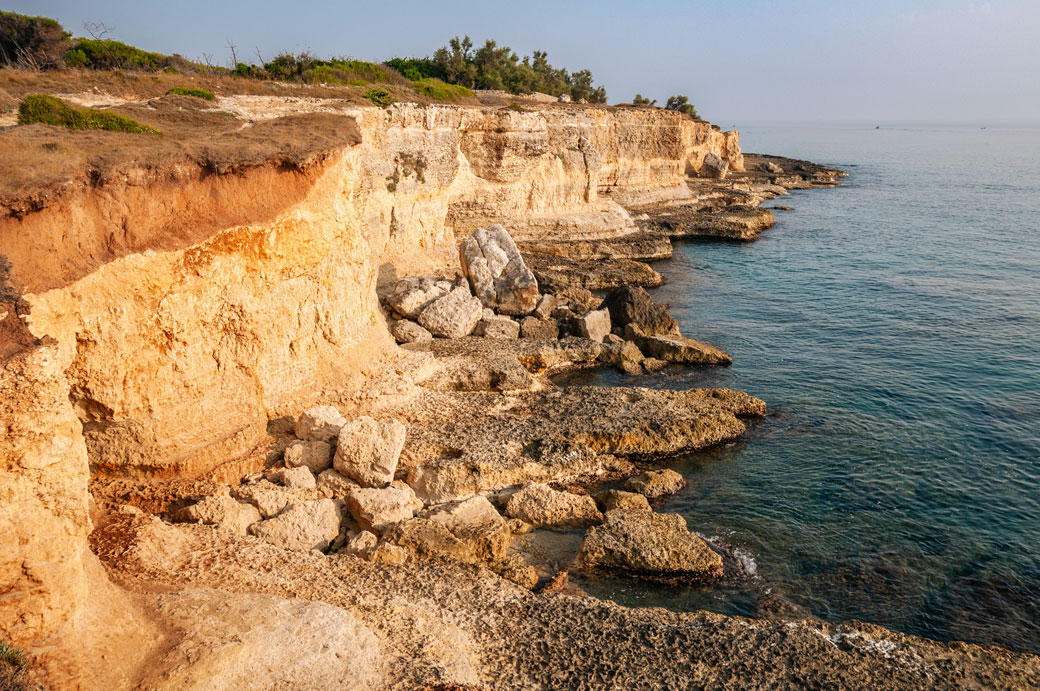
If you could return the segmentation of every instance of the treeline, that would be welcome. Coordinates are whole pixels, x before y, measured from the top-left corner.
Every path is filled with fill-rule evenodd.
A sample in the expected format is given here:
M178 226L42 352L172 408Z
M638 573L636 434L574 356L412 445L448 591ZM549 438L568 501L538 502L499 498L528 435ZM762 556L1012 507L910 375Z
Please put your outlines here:
M499 47L495 41L487 39L482 47L476 49L468 35L460 39L456 36L445 46L438 49L431 58L394 58L385 63L410 79L433 78L472 89L486 89L503 90L517 95L538 92L558 96L565 95L576 101L606 103L606 89L594 86L591 71L585 70L570 73L565 69L555 67L548 62L546 51L534 51L533 55L521 58L507 46Z
M100 24L87 26L92 38L74 38L56 20L0 11L0 65L37 70L58 69L66 67L103 70L203 72L253 79L358 86L376 83L409 87L438 100L450 100L471 94L468 89L498 89L517 94L540 92L558 96L565 95L576 101L606 103L606 89L594 86L591 72L584 70L571 73L548 63L546 52L535 51L533 56L521 58L507 47L500 47L491 39L475 51L470 37L453 39L430 58L395 58L382 64L347 58L320 59L305 52L297 54L284 53L260 64L240 61L235 46L229 45L233 56L228 67L214 65L208 55L203 62L189 60L179 55L167 55L143 50L105 37L107 28Z

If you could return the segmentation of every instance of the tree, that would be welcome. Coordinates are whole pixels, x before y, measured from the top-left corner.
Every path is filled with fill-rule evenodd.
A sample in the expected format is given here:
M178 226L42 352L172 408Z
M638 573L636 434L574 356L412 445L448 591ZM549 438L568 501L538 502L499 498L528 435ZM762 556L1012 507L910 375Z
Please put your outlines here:
M682 113L697 121L701 121L702 119L697 112L693 104L689 104L687 96L683 95L673 95L668 98L664 109L677 111Z
M654 106L658 100L654 99L653 100L644 97L640 94L636 94L632 101L632 105L639 105Z

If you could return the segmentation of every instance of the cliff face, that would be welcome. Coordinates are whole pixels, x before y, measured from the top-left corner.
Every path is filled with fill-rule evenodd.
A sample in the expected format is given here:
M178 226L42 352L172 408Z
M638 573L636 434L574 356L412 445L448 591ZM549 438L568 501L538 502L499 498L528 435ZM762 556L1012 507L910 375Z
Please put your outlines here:
M296 171L265 167L226 177L181 172L161 179L129 173L122 185L80 194L38 212L0 222L5 250L15 258L15 276L30 289L32 331L58 340L56 358L70 385L69 398L82 425L94 469L162 476L199 474L244 454L263 440L266 421L309 392L359 373L375 372L392 346L375 297L378 285L400 275L456 271L455 233L500 221L520 238L552 235L610 237L633 231L632 219L621 205L689 196L683 177L711 152L740 165L735 136L663 111L550 109L538 111L401 105L388 109L352 109L344 114L357 120L357 140ZM89 230L82 238L68 228Z

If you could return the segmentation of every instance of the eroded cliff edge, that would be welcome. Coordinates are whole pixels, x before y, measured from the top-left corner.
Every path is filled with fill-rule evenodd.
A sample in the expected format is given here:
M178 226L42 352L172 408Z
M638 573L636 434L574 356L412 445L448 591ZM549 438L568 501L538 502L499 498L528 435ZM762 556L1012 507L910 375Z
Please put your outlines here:
M495 222L506 224L520 241L549 244L640 237L645 209L672 210L669 233L688 233L691 214L755 197L749 189L713 185L700 191L694 180L709 153L738 171L743 164L736 137L667 112L644 110L415 107L345 108L331 113L321 104L323 123L336 118L337 141L293 158L265 157L220 172L195 165L128 165L99 184L73 185L37 204L14 204L0 223L0 249L12 259L16 298L3 311L5 342L0 384L5 395L3 453L0 633L42 654L59 684L109 688L138 682L145 657L172 646L175 652L148 668L160 687L200 684L206 672L184 663L240 634L275 621L326 631L364 662L349 679L406 687L418 680L481 684L497 678L522 686L568 676L575 684L624 683L655 685L690 677L682 660L646 657L646 650L675 651L695 646L708 651L693 678L704 684L752 678L774 684L779 661L805 655L788 668L819 680L834 679L830 670L852 663L867 686L871 664L884 667L880 679L909 686L922 672L936 679L1027 679L1034 659L969 646L961 650L859 627L763 625L714 615L662 616L569 597L548 600L514 588L482 569L435 561L398 568L341 557L286 552L247 538L229 540L204 527L179 529L133 511L100 519L92 550L88 474L159 479L230 478L263 465L269 444L268 421L332 399L346 412L421 406L432 355L399 349L390 338L378 296L398 276L457 272L456 235ZM551 640L588 641L594 621L608 621L642 641L623 654L629 669L590 663L619 641L612 635L594 637L585 656L559 656ZM233 104L246 129L271 121L276 103L257 98ZM92 670L91 651L117 651L120 634L152 641L133 654ZM733 641L767 652L751 661L724 654ZM761 228L761 215L735 213L729 228ZM907 654L905 665L882 662L891 644ZM270 651L283 640L249 640L250 651ZM556 352L524 353L549 368ZM96 554L114 578L135 596L111 586ZM471 601L457 601L457 587L480 594ZM171 630L154 631L155 620L173 622ZM155 598L153 589L182 591ZM661 637L679 644L661 649Z

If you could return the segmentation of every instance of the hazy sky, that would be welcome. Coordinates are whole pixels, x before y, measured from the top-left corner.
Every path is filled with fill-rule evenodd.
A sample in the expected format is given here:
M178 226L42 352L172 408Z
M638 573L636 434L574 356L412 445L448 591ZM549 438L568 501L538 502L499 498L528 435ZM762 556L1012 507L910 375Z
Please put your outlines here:
M31 0L6 3L8 10L55 17L76 35L82 35L84 21L101 21L115 30L109 36L148 49L198 58L205 52L221 65L229 60L228 39L238 45L240 58L255 61L257 47L266 60L279 52L308 50L319 56L341 55L370 60L429 55L452 36L469 34L477 44L490 37L522 54L545 49L553 65L591 70L597 82L606 86L610 103L629 100L637 92L662 101L672 93L686 93L705 118L726 126L750 122L814 121L1040 123L1040 0L993 0L985 3L956 0L810 0L799 2L768 0L681 2L677 0L569 2L562 0L424 2L409 0L351 2L256 0L250 2L114 0Z

